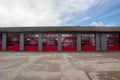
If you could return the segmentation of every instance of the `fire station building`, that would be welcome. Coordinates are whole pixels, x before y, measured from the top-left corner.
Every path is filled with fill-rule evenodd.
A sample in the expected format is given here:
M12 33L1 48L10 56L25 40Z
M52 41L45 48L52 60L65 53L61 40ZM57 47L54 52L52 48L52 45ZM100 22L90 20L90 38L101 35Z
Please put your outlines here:
M44 27L9 27L5 28L1 27L0 30L0 51L60 51L58 52L67 51L112 51L116 50L119 51L120 49L120 27L89 27L69 26L57 26L51 27L48 26Z

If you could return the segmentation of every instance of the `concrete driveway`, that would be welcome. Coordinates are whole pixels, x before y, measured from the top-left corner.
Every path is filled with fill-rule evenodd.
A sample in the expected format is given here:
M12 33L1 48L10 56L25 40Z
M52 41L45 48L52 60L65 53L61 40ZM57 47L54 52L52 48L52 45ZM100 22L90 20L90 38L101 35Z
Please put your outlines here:
M34 52L0 52L0 80L120 80L120 52L79 52L81 53L73 52L74 53L66 52L61 53L53 52L40 52L42 53Z

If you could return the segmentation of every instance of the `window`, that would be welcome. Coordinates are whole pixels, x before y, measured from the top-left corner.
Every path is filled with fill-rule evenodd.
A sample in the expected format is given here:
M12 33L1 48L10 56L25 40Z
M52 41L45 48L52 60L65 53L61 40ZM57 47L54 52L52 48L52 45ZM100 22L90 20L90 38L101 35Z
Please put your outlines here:
M75 34L62 34L62 46L76 46L77 44L76 39L77 39Z
M56 34L43 34L43 46L57 46L58 44L58 35Z
M0 46L2 46L2 34L0 34Z
M19 34L8 34L7 37L7 46L19 46L20 42L20 39Z
M120 46L120 34L107 34L107 45L110 46Z
M82 46L95 46L95 35L93 34L82 34L81 45Z
M24 41L24 45L27 46L38 46L38 34L25 34L24 38L25 36Z

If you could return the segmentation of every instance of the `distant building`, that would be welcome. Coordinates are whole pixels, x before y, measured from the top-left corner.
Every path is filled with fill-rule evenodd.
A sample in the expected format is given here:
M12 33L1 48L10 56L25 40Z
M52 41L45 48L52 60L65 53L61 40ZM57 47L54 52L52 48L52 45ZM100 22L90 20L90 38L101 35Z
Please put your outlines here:
M107 51L120 50L120 27L84 27L78 26L80 27L74 26L61 26L51 27L47 26L49 27L20 27L0 28L0 50L3 51L60 51L58 52L63 51Z

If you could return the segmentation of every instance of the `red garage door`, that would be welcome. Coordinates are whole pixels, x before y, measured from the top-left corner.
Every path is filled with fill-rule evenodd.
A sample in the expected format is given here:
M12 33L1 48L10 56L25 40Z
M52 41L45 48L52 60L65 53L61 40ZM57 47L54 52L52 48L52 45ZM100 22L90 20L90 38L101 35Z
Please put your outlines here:
M0 51L2 51L2 35L0 33Z
M107 50L120 50L120 34L107 34Z
M8 34L7 37L7 50L10 51L19 51L20 46L19 48L20 41L20 37L19 34Z
M77 40L76 34L62 34L62 51L76 51L77 47L77 45L76 38Z
M58 35L56 34L49 34L45 33L47 34L43 34L42 43L43 41L43 51L57 51L58 49L57 45L58 47Z
M82 34L81 39L81 50L84 51L95 51L96 50L95 41L95 34Z
M38 34L25 34L24 37L24 50L27 51L38 51Z

